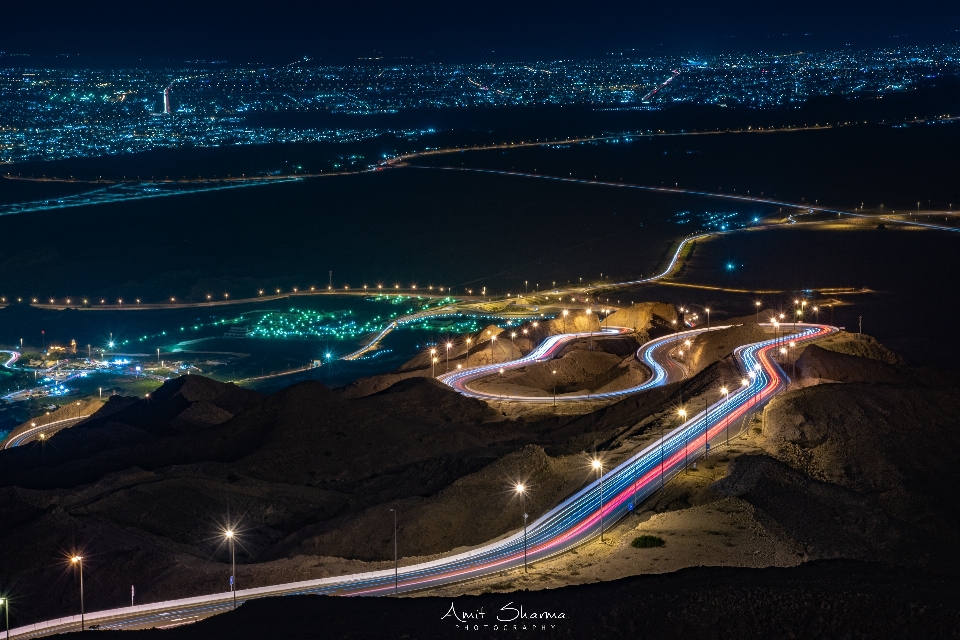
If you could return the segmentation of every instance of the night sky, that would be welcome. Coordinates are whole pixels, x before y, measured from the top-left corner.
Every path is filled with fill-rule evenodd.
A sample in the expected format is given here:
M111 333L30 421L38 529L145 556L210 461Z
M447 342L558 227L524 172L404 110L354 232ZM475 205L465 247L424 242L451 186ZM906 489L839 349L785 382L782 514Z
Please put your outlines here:
M361 56L410 56L420 60L465 61L595 55L636 50L643 54L718 51L783 51L850 46L872 47L910 43L934 44L960 40L960 3L949 0L916 0L910 3L863 0L810 0L802 2L739 1L727 2L697 0L690 2L608 1L577 2L550 0L467 2L429 1L277 2L249 2L166 0L148 3L125 0L37 3L23 1L4 3L0 48L7 53L68 54L120 63L166 60L226 59L231 62L291 60L306 55L326 61L354 61Z

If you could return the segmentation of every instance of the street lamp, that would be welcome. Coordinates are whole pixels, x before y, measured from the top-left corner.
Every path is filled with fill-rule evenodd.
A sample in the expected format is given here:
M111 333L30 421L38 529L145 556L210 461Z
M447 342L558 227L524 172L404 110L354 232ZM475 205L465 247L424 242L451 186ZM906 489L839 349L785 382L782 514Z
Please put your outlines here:
M234 546L235 532L231 529L227 529L224 534L228 541L231 555L231 567L230 586L233 597L233 608L236 609L236 590L235 567L235 544Z
M554 393L553 403L554 409L556 406L557 383L556 377L557 371L552 369L552 373L554 377Z
M710 308L705 308L705 311L707 315L708 321L708 330L710 327Z
M758 325L759 323L759 313L761 306L761 302L756 300L755 304L756 308L757 320L756 320Z
M602 482L603 478L603 473L602 462L598 459L595 458L591 463L593 468L597 471L599 480L599 491L600 507L599 518L601 542L604 542L603 517L603 486Z
M9 598L0 598L0 605L4 605L6 628L6 639L9 640Z
M524 571L527 572L527 523L528 515L525 506L525 487L522 483L518 483L515 487L516 492L521 495L522 505L523 527L524 532L523 537L524 559Z
M432 364L433 366L433 377L437 377L435 375L435 366L437 358L435 356L436 352L436 348L431 348L430 351Z
M446 365L445 372L449 372L449 360L450 350L454 344L450 341L448 341L445 346L446 346Z
M71 563L77 565L79 570L80 584L81 615L81 631L84 631L85 621L83 583L82 560L81 556L76 555L76 556L71 557Z

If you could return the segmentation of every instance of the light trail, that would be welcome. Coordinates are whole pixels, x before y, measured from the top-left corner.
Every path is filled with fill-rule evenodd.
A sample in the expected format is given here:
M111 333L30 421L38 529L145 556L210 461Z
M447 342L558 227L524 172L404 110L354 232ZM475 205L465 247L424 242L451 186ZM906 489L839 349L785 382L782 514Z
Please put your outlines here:
M596 332L551 335L526 356L506 363L485 365L471 369L441 374L438 379L464 395L481 399L530 403L556 403L611 400L647 390L667 383L672 378L664 366L677 365L669 358L668 351L674 347L674 343L706 332L729 328L726 326L719 326L708 329L704 328L675 333L647 342L637 352L635 357L651 371L650 377L642 384L619 390L595 393L565 394L554 396L527 396L491 393L478 391L469 387L467 383L505 371L552 359L569 341L591 337L611 337L630 333L630 329L622 327L609 327Z
M0 216L77 207L90 205L148 199L178 195L184 195L261 185L295 181L301 180L301 177L276 177L269 179L257 178L230 180L185 181L181 183L173 182L146 182L134 183L120 182L103 188L66 196L37 201L0 205Z
M3 444L3 449L8 449L19 446L29 441L34 437L42 433L54 433L66 427L66 423L77 422L87 418L93 414L88 414L77 417L67 418L60 420L33 427L15 435L9 436Z
M672 76L645 95L641 100L642 103L646 103L655 95L670 84L676 77L680 75L681 71L679 70L672 70Z
M240 590L236 594L238 602L260 597L295 594L364 595L388 595L396 591L411 592L479 577L523 566L525 542L528 562L537 562L577 547L599 535L600 517L610 527L707 451L707 443L716 444L725 440L731 423L744 418L786 387L789 378L771 354L781 341L769 339L735 349L734 357L743 374L753 374L749 382L695 415L660 439L604 474L602 506L599 481L594 481L528 525L525 537L522 531L470 551L400 568L396 577L393 568L377 571ZM232 609L233 593L227 592L210 595L89 613L85 617L105 630L167 625L175 618L192 620ZM15 638L29 638L76 630L80 624L79 615L12 629L10 635ZM798 323L799 332L790 337L798 343L821 338L837 331L834 326Z

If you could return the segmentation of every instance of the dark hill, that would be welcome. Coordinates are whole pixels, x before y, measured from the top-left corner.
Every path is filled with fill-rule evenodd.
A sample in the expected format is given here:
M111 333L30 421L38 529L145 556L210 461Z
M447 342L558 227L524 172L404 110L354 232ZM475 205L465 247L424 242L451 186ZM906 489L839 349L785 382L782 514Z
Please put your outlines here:
M105 473L131 466L152 467L170 459L158 454L163 450L175 451L182 442L189 442L193 448L210 439L202 432L230 420L233 416L261 401L265 397L259 393L198 376L185 376L165 382L154 394L141 400L123 399L112 400L90 418L75 427L58 432L49 442L33 442L23 446L3 451L0 457L0 486L11 484L40 487L64 486L92 481ZM171 447L154 447L151 443L171 439ZM196 434L195 438L183 440L177 436Z

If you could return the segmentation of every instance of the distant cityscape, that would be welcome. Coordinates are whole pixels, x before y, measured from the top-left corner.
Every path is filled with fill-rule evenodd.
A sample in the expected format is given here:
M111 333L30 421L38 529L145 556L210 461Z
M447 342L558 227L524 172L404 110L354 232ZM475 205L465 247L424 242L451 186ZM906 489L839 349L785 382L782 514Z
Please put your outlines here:
M0 54L0 163L109 155L183 146L221 146L286 142L355 141L388 133L410 138L427 132L414 129L392 130L381 126L299 126L251 122L253 114L310 112L357 115L391 113L412 109L547 105L587 105L599 109L657 109L679 103L743 106L760 109L799 103L820 95L874 95L907 90L926 79L960 73L960 46L947 46L771 55L763 53L696 57L633 57L627 54L598 59L502 64L377 64L374 59L354 66L322 66L306 58L281 67L240 67L194 61L165 69L55 69L31 66L29 57Z

